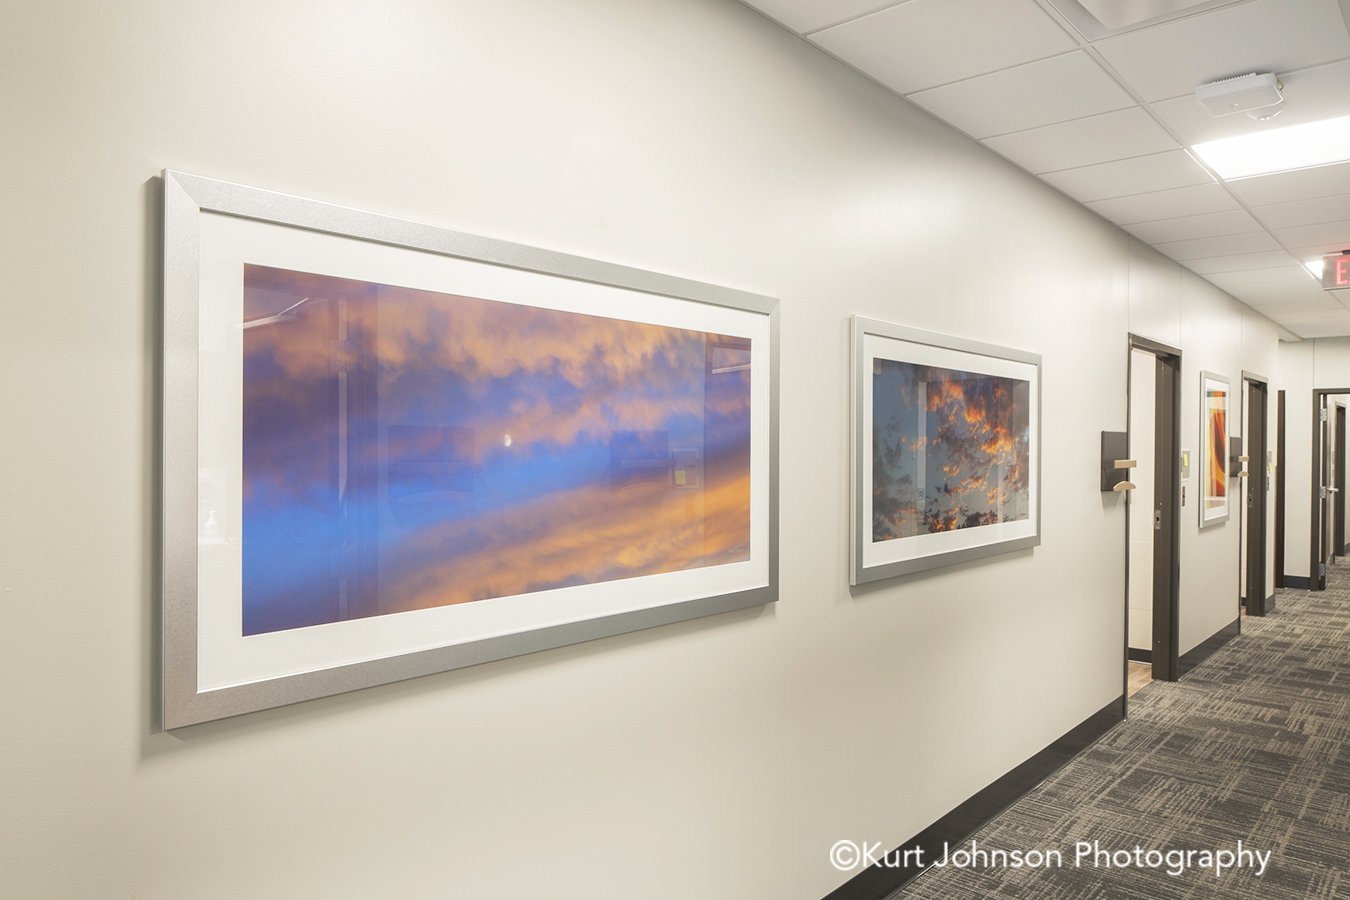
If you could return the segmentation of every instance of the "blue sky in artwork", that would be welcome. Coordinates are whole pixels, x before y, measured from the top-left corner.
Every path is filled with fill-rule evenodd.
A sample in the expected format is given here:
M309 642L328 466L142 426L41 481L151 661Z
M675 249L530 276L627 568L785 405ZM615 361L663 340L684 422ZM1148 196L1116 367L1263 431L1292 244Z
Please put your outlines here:
M245 274L243 587L245 635L702 566L749 558L750 344L746 339L247 265Z

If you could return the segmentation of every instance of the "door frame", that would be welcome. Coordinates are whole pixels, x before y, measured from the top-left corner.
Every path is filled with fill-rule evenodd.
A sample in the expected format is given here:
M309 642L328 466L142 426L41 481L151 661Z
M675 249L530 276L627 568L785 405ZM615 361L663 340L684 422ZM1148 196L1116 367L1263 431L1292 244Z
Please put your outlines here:
M1137 349L1152 353L1159 362L1172 370L1171 419L1166 428L1157 423L1157 405L1155 411L1155 497L1149 505L1150 511L1158 506L1159 485L1170 482L1161 506L1163 528L1168 552L1159 554L1155 537L1154 567L1152 667L1154 680L1176 681L1179 677L1179 618L1181 495L1181 422L1182 350L1136 334L1129 334L1127 344L1127 431L1131 406L1130 369L1133 362L1132 351ZM1128 697L1130 525L1132 503L1127 503L1125 533L1126 570L1124 603L1125 629L1123 640L1123 673ZM1157 589L1160 584L1166 587L1163 597ZM1171 436L1170 445L1165 444L1167 430Z
M1326 562L1324 555L1329 549L1329 536L1324 529L1324 520L1330 516L1324 507L1329 506L1331 494L1323 498L1319 489L1324 486L1329 475L1330 461L1326 446L1326 432L1324 428L1333 425L1330 421L1323 422L1320 412L1329 395L1350 394L1350 387L1312 388L1311 443L1309 591L1320 591L1326 589L1325 570L1318 568Z
M1248 460L1244 468L1248 471L1245 501L1240 508L1247 534L1244 548L1246 592L1245 608L1248 615L1263 616L1272 608L1266 595L1267 568L1269 471L1267 467L1269 428L1269 382L1267 377L1243 370L1242 379L1247 389L1243 409L1244 447ZM1261 398L1259 424L1252 421L1258 417L1251 415L1252 399L1259 391Z

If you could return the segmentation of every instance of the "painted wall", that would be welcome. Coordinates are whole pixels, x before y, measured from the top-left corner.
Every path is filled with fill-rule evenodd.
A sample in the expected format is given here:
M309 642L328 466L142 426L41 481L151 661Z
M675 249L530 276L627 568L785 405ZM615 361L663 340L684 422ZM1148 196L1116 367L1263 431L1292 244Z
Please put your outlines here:
M1135 488L1126 495L1131 510L1128 519L1129 548L1128 565L1128 647L1149 652L1153 649L1154 557L1155 530L1153 523L1156 468L1156 380L1157 356L1136 348L1131 352L1129 417L1128 430L1130 455L1138 464L1128 475Z
M1313 483L1311 428L1313 424L1312 389L1350 387L1350 338L1319 338L1297 342L1282 342L1279 346L1279 376L1272 390L1286 390L1286 492L1284 573L1297 578L1310 578L1311 549L1313 545L1311 519L1311 494Z
M1311 444L1310 431L1312 423L1311 392L1314 386L1314 358L1318 340L1306 340L1299 342L1280 342L1278 359L1278 377L1273 389L1285 391L1285 456L1284 460L1285 502L1284 574L1298 578L1308 579L1311 542L1310 530Z
M645 898L818 898L846 878L826 858L840 838L897 845L1122 693L1124 500L1098 492L1099 431L1124 428L1127 330L1187 345L1187 421L1194 423L1197 366L1235 372L1266 348L1254 318L1105 222L731 0L498 0L424 0L203 4L61 0L11 7L0 40L0 107L9 132L0 195L8 290L0 348L0 413L12 429L0 449L0 759L1 895L30 898L524 897ZM782 601L774 607L677 625L166 734L151 732L155 648L159 327L157 172L167 167L773 295L782 299ZM1043 544L1037 549L850 591L847 586L847 321L854 312L1044 354ZM1199 534L1184 534L1183 638L1194 643L1223 622L1203 595L1236 581L1234 527Z
M1181 446L1192 451L1191 478L1186 482L1186 503L1181 512L1181 581L1179 605L1180 629L1179 651L1183 654L1238 618L1241 532L1235 506L1228 522L1199 528L1200 371L1210 371L1229 378L1237 394L1244 370L1269 377L1276 365L1278 330L1273 323L1153 249L1131 238L1129 265L1130 332L1182 349ZM1230 404L1230 434L1241 436L1241 421L1236 400ZM1273 535L1273 508L1267 524ZM1268 580L1273 591L1273 569Z

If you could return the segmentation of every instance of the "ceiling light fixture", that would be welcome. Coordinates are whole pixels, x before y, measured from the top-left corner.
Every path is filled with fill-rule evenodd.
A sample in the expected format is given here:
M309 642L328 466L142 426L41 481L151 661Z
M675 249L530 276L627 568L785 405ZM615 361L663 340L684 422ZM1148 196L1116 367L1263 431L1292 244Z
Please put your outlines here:
M1278 108L1283 102L1282 92L1283 85L1274 73L1250 73L1245 75L1223 79L1202 85L1195 92L1196 100L1216 117L1245 111L1254 118L1265 120L1278 114Z
M1337 118L1196 144L1191 149L1223 179L1234 179L1323 165L1350 160L1350 116Z

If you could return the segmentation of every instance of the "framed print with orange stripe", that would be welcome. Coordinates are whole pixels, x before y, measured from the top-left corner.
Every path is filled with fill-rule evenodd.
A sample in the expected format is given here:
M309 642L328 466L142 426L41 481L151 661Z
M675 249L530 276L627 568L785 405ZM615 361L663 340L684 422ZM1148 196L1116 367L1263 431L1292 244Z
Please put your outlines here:
M1200 407L1201 453L1199 524L1201 528L1222 523L1229 518L1229 477L1228 470L1231 384L1228 378L1203 370L1200 374L1201 388Z

